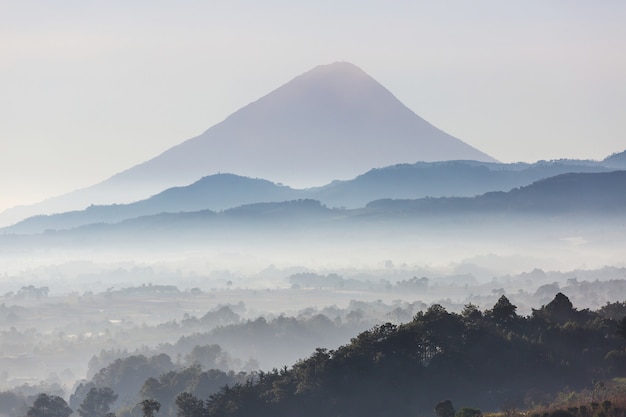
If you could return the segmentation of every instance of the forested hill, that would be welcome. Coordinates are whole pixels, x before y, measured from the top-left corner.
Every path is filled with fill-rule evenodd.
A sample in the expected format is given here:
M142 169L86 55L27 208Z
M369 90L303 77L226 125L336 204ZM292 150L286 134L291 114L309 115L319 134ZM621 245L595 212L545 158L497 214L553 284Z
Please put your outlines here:
M64 212L51 215L41 215L30 217L9 227L0 229L0 233L36 234L49 230L69 229L95 223L115 223L138 217L166 213L192 212L204 210L219 211L262 202L279 202L301 199L314 199L329 207L360 208L375 200L386 199L426 199L428 205L433 203L432 197L469 197L495 192L506 192L517 187L524 187L534 182L566 173L606 173L612 170L606 166L588 161L563 161L505 164L469 161L420 162L413 164L400 164L371 170L349 181L335 181L325 186L299 190L265 180L221 173L205 177L187 186L170 188L147 199L128 204L94 205L82 210ZM607 182L604 188L614 186L610 177L605 177ZM442 199L435 202L453 205L454 201ZM466 198L458 200L462 202L473 201Z
M505 164L464 161L419 162L412 164L402 164L371 170L348 181L337 181L309 192L308 197L316 199L329 206L355 208L361 207L374 200L389 198L394 199L418 199L426 197L471 197L494 191L508 191L514 188L526 186L539 180L567 173L582 173L605 172L617 169L589 161L560 160L556 161L542 161L531 164L521 163Z
M492 309L482 312L469 304L461 314L448 312L438 304L416 315L411 322L400 325L384 324L358 335L350 343L335 350L319 349L310 357L297 363L290 369L259 374L257 378L246 383L223 388L208 399L201 408L209 416L294 416L305 417L408 416L431 415L436 402L449 399L457 406L477 407L486 410L497 410L506 407L518 408L537 404L565 387L576 388L591 387L592 381L618 375L625 370L624 338L618 334L626 335L626 319L620 322L603 317L600 313L575 309L567 297L559 293L553 301L524 318L516 314L516 307L503 295ZM198 399L186 397L190 404L198 404Z
M211 344L215 336L239 335L253 345L270 336L278 344L303 337L293 326L297 320L279 317L269 323L262 318L244 323L215 328L210 334L196 334L180 339L176 346L164 344L149 357L143 355L119 356L119 352L105 351L90 361L91 378L77 385L68 405L63 398L47 393L39 394L34 402L12 392L0 392L0 415L15 417L24 416L69 417L72 411L84 417L102 417L111 410L118 417L162 416L173 417L307 417L432 416L442 404L459 408L458 417L470 417L461 411L469 409L477 410L471 417L481 417L480 411L532 410L532 417L623 417L624 406L617 406L609 413L610 399L622 400L612 390L620 384L626 389L626 302L608 303L596 311L576 309L565 294L558 293L553 300L526 316L517 315L516 308L503 294L491 309L482 311L470 303L459 313L449 312L439 304L434 304L403 324L379 324L359 334L348 343L333 350L318 348L308 357L280 370L243 372L226 371L233 358L217 344ZM583 406L568 414L536 413L537 407L580 405L585 398L596 411L601 400L604 413L588 413ZM323 323L332 324L329 319L318 316L307 323L316 331L327 331L333 327L319 327ZM186 347L190 353L173 361L163 348L172 353ZM454 417L454 413L439 412L437 417ZM233 314L222 311L216 316L225 319ZM317 346L329 345L320 334ZM147 415L145 405L160 413Z
M474 197L427 198L414 200L394 200L388 199L373 201L365 207L372 212L393 213L433 214L444 215L455 213L470 214L516 213L521 215L542 214L590 214L602 217L608 214L622 215L626 206L626 195L623 191L626 184L626 171L614 171L606 173L567 173L537 181L529 185L506 192L491 192Z

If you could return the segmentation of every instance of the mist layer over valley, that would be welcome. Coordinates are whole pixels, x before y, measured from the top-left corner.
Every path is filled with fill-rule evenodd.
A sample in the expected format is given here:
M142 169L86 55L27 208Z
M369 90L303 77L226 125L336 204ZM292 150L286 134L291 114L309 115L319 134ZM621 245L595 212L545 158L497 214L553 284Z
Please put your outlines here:
M129 408L149 395L144 381L187 369L188 377L201 378L210 368L219 370L213 390L194 392L208 397L221 384L243 383L247 377L236 375L289 367L318 348L333 349L346 344L359 333L384 323L404 324L434 304L459 313L469 304L488 310L504 295L516 305L519 314L527 314L564 292L577 308L597 310L622 301L626 288L623 195L611 191L622 187L623 175L619 172L559 175L512 191L471 197L378 200L358 209L330 208L313 199L245 205L227 210L156 214L112 223L102 223L30 234L6 233L0 236L2 270L1 298L3 389L27 397L40 392L54 392L69 399L74 408L78 407L91 387L101 388L117 384L105 376L129 366L144 378L132 384L123 377L116 389L122 394L112 405L122 415L133 415ZM605 192L600 184L612 184Z
M41 402L54 395L83 417L96 400L118 417L147 415L144 407L157 400L163 415L206 416L221 415L295 415L301 405L315 415L351 415L364 410L373 391L397 405L389 415L428 415L435 403L448 397L490 410L536 406L539 397L554 400L565 387L583 391L589 379L612 381L626 370L620 333L626 314L626 152L617 153L602 160L562 160L506 165L429 125L358 68L342 63L314 69L229 117L200 136L89 189L10 213L16 219L0 231L0 416L31 415ZM297 188L271 181L272 174L322 171L329 160L328 173L337 179L317 187ZM268 156L243 169L247 158L234 158L238 148L254 153L261 142L268 142ZM308 133L288 142L303 125ZM359 138L367 158L355 151ZM295 157L275 157L282 148ZM376 148L389 145L377 160ZM420 386L426 394L408 396ZM313 149L332 154L313 157ZM514 376L506 379L503 368L511 369ZM380 142L386 131L392 141ZM480 379L483 368L491 377Z

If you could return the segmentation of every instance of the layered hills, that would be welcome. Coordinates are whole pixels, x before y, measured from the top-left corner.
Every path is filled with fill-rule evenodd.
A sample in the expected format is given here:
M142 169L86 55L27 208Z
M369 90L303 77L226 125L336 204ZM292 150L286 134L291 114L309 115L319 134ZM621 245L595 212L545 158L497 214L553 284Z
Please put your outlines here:
M414 200L394 200L388 199L375 201L367 205L366 209L378 210L388 215L392 212L400 212L418 214L432 213L438 216L453 214L476 214L490 216L495 214L544 215L552 217L556 215L585 214L590 216L601 217L617 214L622 216L626 211L626 193L622 192L626 184L626 171L614 171L606 173L568 173L540 180L528 186L514 189L508 192L491 192L471 198L454 197L444 198L429 198Z
M520 163L503 164L429 124L401 103L385 88L359 68L349 63L341 62L314 68L236 112L199 136L188 140L152 159L118 174L103 183L28 207L15 208L0 215L0 221L9 224L26 219L1 231L5 233L40 233L47 230L63 230L96 223L115 223L139 217L165 213L226 210L243 205L305 199L313 199L328 207L358 209L378 199L409 200L444 197L471 197L490 192L503 192L563 173L605 172L626 168L626 152L613 154L602 161L576 160L541 161L533 164ZM278 180L290 183L328 183L323 186L299 189L283 185Z
M626 189L626 170L597 173L567 173L537 181L529 185L504 192L490 192L472 197L429 197L414 199L381 199L373 201L360 208L330 208L316 200L305 198L296 190L262 181L226 175L207 177L187 188L174 188L142 202L125 206L113 206L93 207L85 211L35 217L3 230L4 234L40 234L43 228L60 230L76 228L72 231L63 232L63 236L97 236L102 233L124 236L129 233L141 239L142 233L150 235L166 232L217 236L223 232L243 231L252 233L271 230L280 232L280 228L331 228L339 230L352 227L357 224L375 228L385 225L430 224L433 219L483 219L482 224L497 222L513 223L524 218L541 218L548 222L559 220L572 221L572 216L588 224L626 214L626 195L621 190ZM192 192L212 182L228 182L265 187L266 202L246 204L218 211L208 210L203 207L215 194L197 194L195 201ZM151 208L157 214L139 215L143 210L150 210L150 204L163 208L157 203L170 195L179 195L178 206L170 202L171 212ZM231 193L232 201L248 198L260 198L261 193ZM198 210L180 211L181 207L191 208L196 203ZM284 201L280 198L298 196L297 200ZM101 221L87 221L91 217ZM102 224L108 219L112 224ZM276 197L272 203L270 196Z
M615 153L609 156L602 161L603 165L616 169L626 169L626 151L622 151L624 152Z
M51 215L34 216L4 230L11 233L40 233L46 230L56 230L72 228L93 223L114 223L137 217L162 213L192 212L202 210L220 211L243 205L261 202L278 202L301 199L314 199L329 207L360 208L375 200L384 199L418 199L428 197L444 197L448 196L471 197L493 191L506 191L530 184L541 179L568 172L605 172L610 169L599 164L569 161L540 162L533 164L503 164L472 161L447 161L429 163L401 164L371 170L349 181L335 181L325 186L299 190L265 180L248 178L231 174L217 174L205 177L188 186L171 188L144 200L128 204L91 206L84 210L73 211Z

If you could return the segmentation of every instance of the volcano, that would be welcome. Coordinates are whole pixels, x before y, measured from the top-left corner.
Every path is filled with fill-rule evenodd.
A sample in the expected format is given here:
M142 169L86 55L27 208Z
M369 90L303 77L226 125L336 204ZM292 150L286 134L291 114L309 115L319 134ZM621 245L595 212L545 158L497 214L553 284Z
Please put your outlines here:
M343 61L316 67L239 110L198 136L171 148L156 157L117 174L102 183L30 206L10 209L1 214L2 220L10 222L33 215L82 209L91 204L126 203L146 198L167 188L190 184L205 176L221 173L231 173L252 178L261 178L299 188L322 185L337 179L350 179L371 169L402 163L454 160L470 160L493 162L493 158L433 126L410 110L379 83L355 65Z
M117 175L112 180L173 185L193 182L203 176L220 172L230 172L249 177L259 177L296 186L321 185L335 179L349 179L370 169L400 163L413 163L418 161L471 160L494 162L493 158L431 125L408 108L379 83L355 65L343 61L331 64L319 66L299 76L263 97L241 109L195 138L190 139L152 159Z

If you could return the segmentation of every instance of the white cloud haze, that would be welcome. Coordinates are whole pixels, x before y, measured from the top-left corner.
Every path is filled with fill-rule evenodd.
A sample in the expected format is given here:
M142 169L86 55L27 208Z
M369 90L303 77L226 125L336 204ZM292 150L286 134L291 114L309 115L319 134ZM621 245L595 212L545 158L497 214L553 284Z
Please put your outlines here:
M599 159L626 148L624 109L626 105L626 6L623 2L537 1L515 3L492 1L395 2L391 7L378 2L311 2L189 1L85 2L1 1L0 5L0 208L31 202L93 184L204 131L234 111L315 66L341 60L355 63L379 81L415 112L438 127L502 161L531 161L564 157Z

